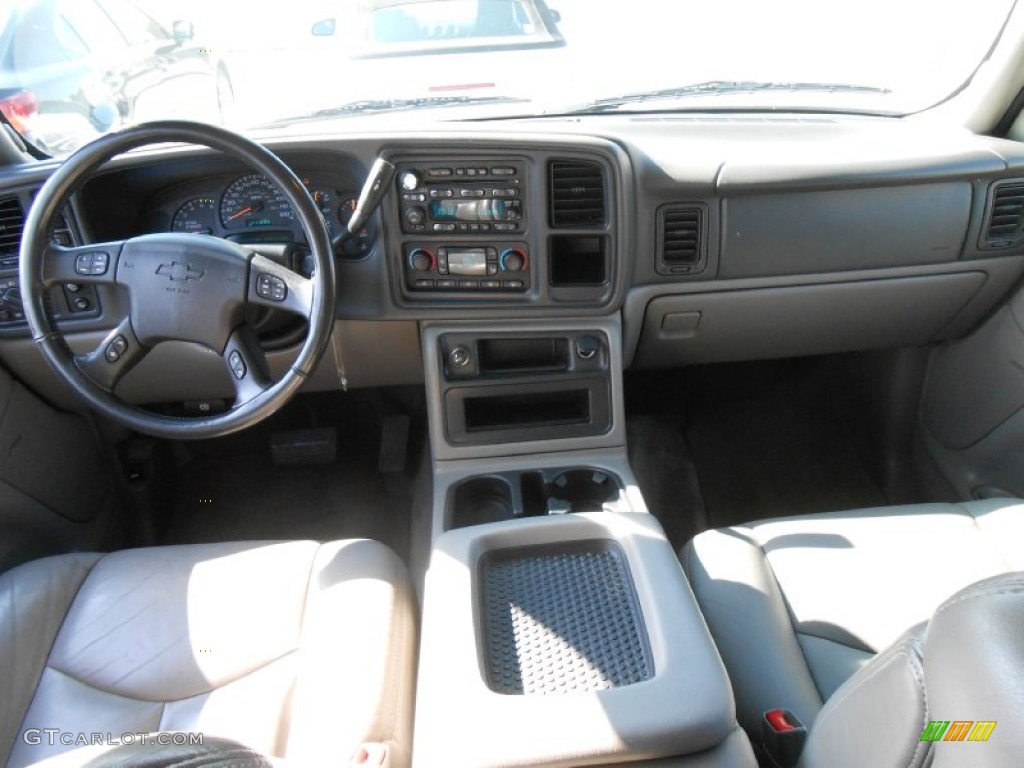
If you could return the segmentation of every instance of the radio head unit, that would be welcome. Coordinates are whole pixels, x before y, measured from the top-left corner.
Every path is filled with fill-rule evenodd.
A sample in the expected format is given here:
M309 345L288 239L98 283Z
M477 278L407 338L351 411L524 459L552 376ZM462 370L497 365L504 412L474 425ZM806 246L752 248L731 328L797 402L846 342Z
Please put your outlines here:
M471 167L462 162L428 161L416 163L407 162L399 163L396 179L400 204L399 216L403 233L417 235L479 235L492 233L516 235L525 231L524 170L522 161L475 161Z

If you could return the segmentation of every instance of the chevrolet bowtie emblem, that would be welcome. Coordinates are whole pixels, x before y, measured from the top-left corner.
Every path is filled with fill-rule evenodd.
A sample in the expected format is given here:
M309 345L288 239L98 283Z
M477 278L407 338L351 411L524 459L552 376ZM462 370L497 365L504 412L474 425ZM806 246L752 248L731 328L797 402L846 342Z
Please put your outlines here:
M205 275L204 271L194 269L186 263L176 261L169 265L165 264L160 265L155 274L168 278L173 281L180 281L184 282L190 280L200 281Z

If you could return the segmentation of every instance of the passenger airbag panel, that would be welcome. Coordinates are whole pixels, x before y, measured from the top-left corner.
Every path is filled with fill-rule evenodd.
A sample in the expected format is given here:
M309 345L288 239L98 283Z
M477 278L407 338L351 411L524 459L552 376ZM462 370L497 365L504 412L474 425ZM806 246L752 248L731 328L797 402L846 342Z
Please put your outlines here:
M754 195L730 197L723 202L723 247L719 277L726 278L805 274L944 263L959 260L967 232L973 188L966 182L940 184Z

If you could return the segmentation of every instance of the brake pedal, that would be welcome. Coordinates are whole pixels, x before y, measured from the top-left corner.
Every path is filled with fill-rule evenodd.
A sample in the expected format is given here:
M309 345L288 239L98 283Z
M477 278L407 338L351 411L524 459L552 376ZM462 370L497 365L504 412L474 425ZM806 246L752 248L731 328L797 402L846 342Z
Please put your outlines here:
M335 428L310 428L275 433L271 437L271 453L275 465L288 466L311 464L332 464L337 458L337 434Z

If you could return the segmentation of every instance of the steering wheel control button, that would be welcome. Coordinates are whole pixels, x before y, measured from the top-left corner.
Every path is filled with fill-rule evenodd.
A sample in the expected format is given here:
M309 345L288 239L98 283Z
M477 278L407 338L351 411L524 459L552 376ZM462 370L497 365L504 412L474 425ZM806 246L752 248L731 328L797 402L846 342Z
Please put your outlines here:
M241 355L237 350L233 350L229 355L228 360L229 367L234 377L240 381L245 378L247 371L247 367Z
M257 281L257 294L263 299L275 302L283 302L287 296L287 287L283 279L271 274L263 273L258 276Z
M109 267L109 254L102 252L91 252L78 254L75 264L75 270L77 274L85 276L101 276L106 273Z
M118 335L108 343L104 351L104 357L108 363L116 363L124 354L128 348L128 340L122 335Z

